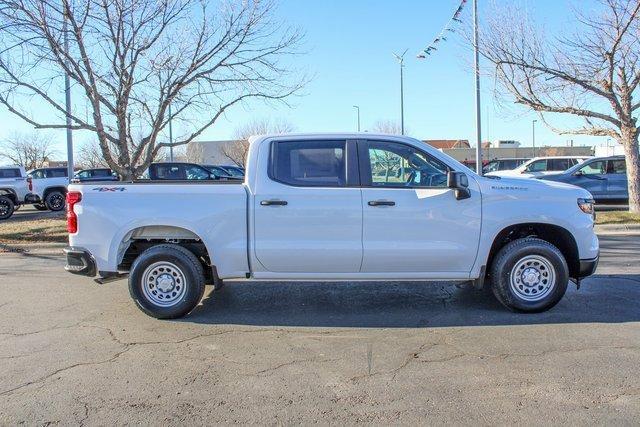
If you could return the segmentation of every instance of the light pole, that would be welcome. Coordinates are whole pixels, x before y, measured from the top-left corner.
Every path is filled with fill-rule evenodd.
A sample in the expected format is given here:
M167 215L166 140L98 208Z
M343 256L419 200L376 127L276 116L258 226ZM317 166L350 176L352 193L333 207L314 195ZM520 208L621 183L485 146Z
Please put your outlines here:
M394 57L398 60L400 67L400 104L401 126L401 134L404 135L404 101L403 78L404 56L408 50L407 49L400 55L393 53Z
M473 4L474 10L473 14L474 24L474 58L475 80L476 119L476 138L477 142L476 149L476 171L478 175L482 175L482 157L481 134L481 113L480 90L479 52L478 17L477 0L473 0Z
M353 108L355 108L357 111L357 130L359 133L361 129L360 124L360 107L356 105L354 105Z
M66 121L66 135L68 163L67 167L68 171L68 177L70 183L73 178L74 172L73 144L72 135L71 106L70 79L68 73L65 73L65 99ZM67 30L67 11L64 5L63 7L63 20L64 48L65 52L68 56L69 46Z
M169 121L169 140L170 144L169 148L170 156L170 162L174 161L173 147L173 143L172 122L172 118L171 105L170 103L168 107Z
M532 140L533 152L533 156L534 158L536 154L535 151L535 125L537 121L538 120L532 120Z

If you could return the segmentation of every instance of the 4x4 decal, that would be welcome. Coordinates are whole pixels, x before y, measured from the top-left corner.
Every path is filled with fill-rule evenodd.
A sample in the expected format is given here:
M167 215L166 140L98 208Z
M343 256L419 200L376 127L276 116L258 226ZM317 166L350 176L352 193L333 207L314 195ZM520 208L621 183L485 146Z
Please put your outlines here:
M112 192L121 191L119 192L125 191L125 187L97 187L92 189L93 191L106 192Z

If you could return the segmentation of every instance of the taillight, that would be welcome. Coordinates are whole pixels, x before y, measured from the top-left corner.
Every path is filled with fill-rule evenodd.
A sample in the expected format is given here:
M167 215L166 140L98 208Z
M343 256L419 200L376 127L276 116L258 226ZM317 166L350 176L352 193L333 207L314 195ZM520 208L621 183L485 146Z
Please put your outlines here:
M32 178L30 177L27 178L28 188L30 192L33 191L33 187Z
M67 214L67 231L70 233L76 233L78 230L77 216L74 210L74 205L81 201L82 197L81 192L71 191L66 194Z

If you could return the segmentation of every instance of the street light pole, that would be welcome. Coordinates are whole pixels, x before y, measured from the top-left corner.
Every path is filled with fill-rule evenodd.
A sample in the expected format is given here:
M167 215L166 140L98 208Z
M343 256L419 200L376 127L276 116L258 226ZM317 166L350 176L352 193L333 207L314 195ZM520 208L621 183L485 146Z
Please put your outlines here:
M482 175L482 157L481 134L481 112L480 89L479 53L478 16L477 0L473 0L473 6L474 10L473 14L474 24L474 58L475 80L476 119L476 171L478 175Z
M399 63L400 67L400 104L401 126L401 135L404 135L404 96L403 79L404 57L408 49L407 49L400 55L393 53Z
M361 129L360 124L360 107L355 105L352 107L355 108L357 111L357 130L359 133Z
M536 155L535 151L535 125L537 121L538 120L532 120L532 139L533 153L533 157L537 156Z
M171 103L168 107L169 121L169 140L170 144L169 148L170 156L170 162L174 162L173 143L172 120Z
M68 178L70 183L73 178L74 172L73 144L72 135L71 106L70 79L68 73L65 73L65 99L66 121L66 125L67 159ZM64 50L68 56L69 46L67 30L67 10L63 4L63 24Z

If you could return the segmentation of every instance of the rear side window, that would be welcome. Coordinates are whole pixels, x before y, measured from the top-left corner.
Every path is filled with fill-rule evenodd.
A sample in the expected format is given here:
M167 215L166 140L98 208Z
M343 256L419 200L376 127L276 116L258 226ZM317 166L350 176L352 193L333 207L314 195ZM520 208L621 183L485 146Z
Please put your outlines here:
M281 141L283 142L273 142L270 173L272 179L287 184L298 186L312 186L341 187L346 185L345 141Z
M67 177L67 169L59 168L55 168L57 169L47 169L45 172L46 177L49 178L54 178Z
M610 161L610 172L608 173L617 174L626 174L626 165L625 160L614 160Z
M18 169L0 169L0 178L17 178L21 177L20 170Z
M549 162L550 164L549 170L554 171L563 171L567 169L573 165L570 160L572 159L553 159Z
M184 169L177 165L165 165L159 164L153 166L154 172L154 179L163 180L180 180L185 179Z

